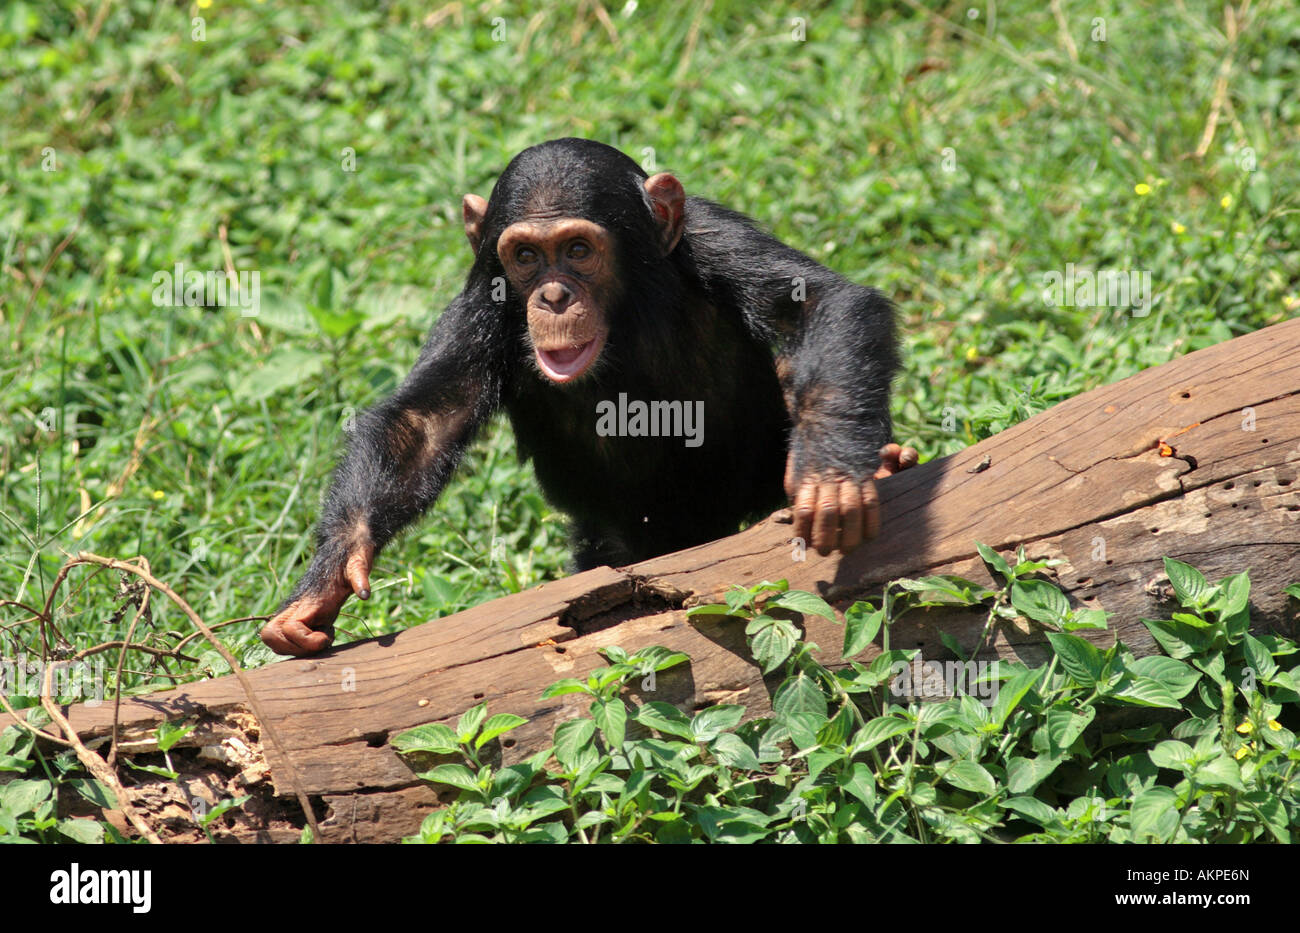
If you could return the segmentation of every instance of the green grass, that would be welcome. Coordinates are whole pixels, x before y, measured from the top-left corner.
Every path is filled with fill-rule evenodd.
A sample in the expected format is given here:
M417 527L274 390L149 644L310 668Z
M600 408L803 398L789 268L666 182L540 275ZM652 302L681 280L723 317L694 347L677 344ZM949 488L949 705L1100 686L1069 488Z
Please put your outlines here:
M1300 8L1281 2L1254 4L1229 40L1222 5L1062 4L1077 62L1047 4L1024 2L987 7L842 4L803 6L807 41L793 41L789 10L732 3L611 8L605 25L588 4L432 8L426 3L166 3L7 3L0 29L0 597L41 603L65 554L83 549L121 558L142 555L211 622L270 611L305 564L320 497L348 415L378 399L405 374L433 317L457 291L471 259L458 224L462 192L483 193L518 149L557 135L589 135L678 174L688 189L734 206L853 280L876 285L899 302L908 356L894 399L899 435L933 457L957 449L1070 395L1290 316L1300 306L1297 129L1300 119ZM358 637L406 626L561 574L564 522L542 500L530 470L515 463L509 430L499 424L481 440L426 522L382 555L372 602L350 608L340 624ZM152 275L182 261L188 269L219 270L232 266L261 273L262 313L152 306ZM1145 318L1114 308L1048 306L1042 298L1044 272L1077 268L1150 270L1155 303ZM81 648L107 636L114 582L103 576L63 605L59 626ZM0 609L0 655L33 649L38 634L15 607ZM252 622L225 630L238 654L262 660ZM156 628L188 630L176 611L155 606ZM1204 156L1195 155L1212 109L1222 116ZM192 41L192 15L204 16L205 41ZM1226 61L1226 91L1215 108L1216 77ZM1106 41L1093 41L1094 16L1105 19ZM343 171L344 149L355 151L356 172Z

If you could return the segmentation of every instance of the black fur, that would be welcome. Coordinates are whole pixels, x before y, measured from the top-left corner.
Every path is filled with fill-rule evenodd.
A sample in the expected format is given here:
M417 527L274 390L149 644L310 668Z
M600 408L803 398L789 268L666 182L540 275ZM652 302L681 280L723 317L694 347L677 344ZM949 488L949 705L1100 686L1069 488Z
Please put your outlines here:
M439 319L409 376L395 393L359 419L325 505L312 566L289 602L339 571L359 518L368 526L376 552L436 499L476 431L503 405L510 418L521 456L532 458L546 496L573 517L575 567L629 563L734 533L742 522L782 505L786 450L794 448L797 474L832 469L861 480L875 472L879 448L890 440L889 388L897 363L892 307L876 290L855 285L755 227L747 218L702 198L687 198L685 235L663 260L640 166L612 147L582 139L561 139L527 149L511 161L491 192L482 241L464 289ZM508 287L504 304L493 302L492 285L505 277L495 246L499 234L527 211L588 218L613 231L624 298L610 313L610 334L600 359L584 377L568 385L552 385L533 366L522 300ZM632 400L704 401L704 443L692 449L679 437L598 437L596 405L623 392ZM456 430L429 456L411 415L456 421ZM774 346L789 361L785 396L774 364ZM791 298L798 277L805 281L806 301Z

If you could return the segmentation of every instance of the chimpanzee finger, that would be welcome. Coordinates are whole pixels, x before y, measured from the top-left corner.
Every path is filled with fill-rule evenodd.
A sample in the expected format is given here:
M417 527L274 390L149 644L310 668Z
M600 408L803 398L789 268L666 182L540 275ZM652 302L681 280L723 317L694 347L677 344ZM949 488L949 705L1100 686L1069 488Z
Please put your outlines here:
M370 563L366 556L360 552L354 552L348 559L345 569L345 575L352 591L362 600L367 600L370 595L368 574Z
M874 539L879 534L880 522L879 496L873 480L868 480L861 486L861 498L863 513L863 535L866 540Z
M886 478L913 466L918 462L919 454L915 448L902 446L896 443L890 443L879 449L880 465L874 475L875 480Z
M839 484L840 536L840 550L847 553L856 548L862 541L863 529L863 513L861 492L858 485L850 481L844 481Z
M281 616L272 620L262 629L260 636L263 642L278 654L299 655L314 653L324 649L332 642L332 635L327 632L318 632L309 627L299 619Z
M832 481L825 481L819 485L816 500L816 509L813 521L812 539L817 552L824 556L834 550L838 544L840 519L839 510L839 483Z
M792 508L794 519L793 536L803 540L806 544L811 537L818 485L814 477L811 481L804 482L798 489L794 499Z
M288 653L296 655L317 653L330 646L333 640L332 626L330 630L315 630L310 628L300 620L292 619L285 622L281 630L291 649Z

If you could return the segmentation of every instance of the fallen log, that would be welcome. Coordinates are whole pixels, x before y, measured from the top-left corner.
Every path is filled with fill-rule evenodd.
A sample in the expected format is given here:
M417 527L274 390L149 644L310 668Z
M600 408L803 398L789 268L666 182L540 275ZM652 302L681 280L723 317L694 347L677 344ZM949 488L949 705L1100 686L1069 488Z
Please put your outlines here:
M318 811L326 841L393 841L413 832L439 799L390 748L389 737L423 722L454 722L464 710L486 699L490 712L513 712L530 720L504 741L504 760L513 762L547 746L554 728L586 704L575 696L539 699L548 684L605 664L597 649L614 643L630 651L655 643L687 653L692 663L660 674L654 697L691 710L720 702L744 704L754 716L768 708L768 686L748 657L742 626L721 617L686 618L685 607L719 600L731 585L785 578L793 588L819 592L841 610L896 577L948 572L987 581L975 541L1006 551L1023 544L1032 558L1059 560L1055 578L1073 603L1113 612L1109 630L1087 636L1104 646L1117 636L1139 655L1156 649L1140 619L1168 613L1163 555L1193 563L1212 578L1250 569L1254 626L1294 633L1295 621L1281 589L1300 575L1300 321L1290 321L1195 353L1079 396L957 454L921 465L881 483L885 536L844 557L801 554L790 544L790 525L771 518L735 536L620 569L598 568L398 633L348 645L314 659L281 661L248 674ZM234 678L226 677L122 701L120 756L155 752L154 731L162 720L197 724L186 740L191 758L172 750L182 780L141 785L133 799L165 839L202 840L189 813L190 801L253 794L217 837L238 841L296 841L302 823L284 767ZM936 610L906 615L892 630L894 647L919 647L926 658L951 657L938 636L944 630L969 652L979 641L985 614ZM985 653L1039 663L1045 655L1042 631L1009 624L1000 626ZM69 720L88 745L103 744L112 729L113 705L69 707ZM809 616L804 631L829 663L838 662L843 629Z

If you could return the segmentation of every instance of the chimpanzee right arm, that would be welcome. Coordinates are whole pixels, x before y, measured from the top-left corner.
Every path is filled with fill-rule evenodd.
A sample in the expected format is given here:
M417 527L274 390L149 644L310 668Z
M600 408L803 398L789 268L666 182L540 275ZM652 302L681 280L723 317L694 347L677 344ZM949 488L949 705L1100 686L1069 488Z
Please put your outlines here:
M333 622L350 594L369 599L369 573L379 552L395 535L435 501L452 474L466 446L499 405L519 343L499 305L492 302L488 281L475 269L466 287L437 321L413 369L394 394L359 416L348 440L346 454L335 472L316 533L317 549L309 567L290 596L261 631L262 641L279 653L299 655L319 653L333 641Z

